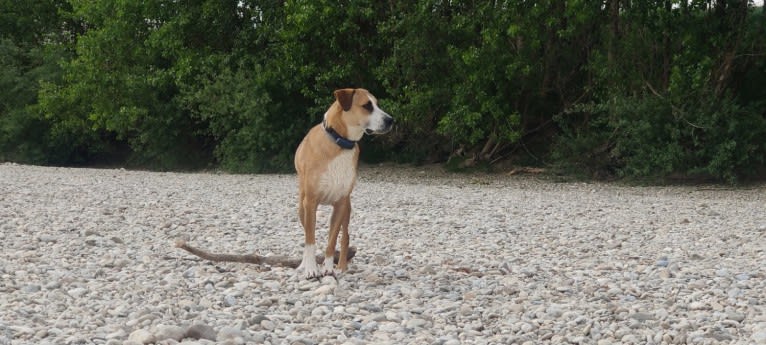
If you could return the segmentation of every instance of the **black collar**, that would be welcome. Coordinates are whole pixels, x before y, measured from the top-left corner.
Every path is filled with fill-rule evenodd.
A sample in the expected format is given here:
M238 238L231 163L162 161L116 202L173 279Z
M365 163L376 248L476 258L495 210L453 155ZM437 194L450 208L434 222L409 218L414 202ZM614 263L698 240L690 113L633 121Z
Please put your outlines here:
M353 141L343 137L339 134L332 128L327 126L326 122L323 122L323 127L325 131L336 144L342 148L349 150L355 148L357 141Z

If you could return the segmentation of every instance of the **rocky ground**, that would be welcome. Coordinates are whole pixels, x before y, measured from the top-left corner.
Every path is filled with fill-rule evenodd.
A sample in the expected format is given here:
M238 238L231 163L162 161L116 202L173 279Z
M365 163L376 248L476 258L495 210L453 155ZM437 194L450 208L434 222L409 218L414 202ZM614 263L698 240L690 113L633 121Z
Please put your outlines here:
M410 168L364 168L353 196L351 241L359 250L347 273L317 281L305 281L292 269L203 261L172 246L176 239L216 252L301 256L302 235L297 218L295 176L161 173L115 170L49 168L1 164L0 175L0 344L445 344L766 344L766 187L731 189L692 187L641 187L588 183L557 183L530 176L455 176ZM321 208L318 241L323 247L330 208Z

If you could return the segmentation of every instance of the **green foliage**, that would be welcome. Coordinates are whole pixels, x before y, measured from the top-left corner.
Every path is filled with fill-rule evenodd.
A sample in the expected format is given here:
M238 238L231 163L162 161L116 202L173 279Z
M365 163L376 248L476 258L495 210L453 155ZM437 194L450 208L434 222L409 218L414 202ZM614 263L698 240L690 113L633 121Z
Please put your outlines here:
M7 1L0 1L0 159L35 164L76 164L87 160L89 147L97 147L96 142L88 139L92 137L91 133L66 132L61 126L42 115L39 104L38 94L43 84L60 82L62 73L59 65L61 61L71 58L69 47L71 43L69 35L76 31L76 23L60 14L69 8L67 1L45 0L34 0L29 2Z
M719 100L708 96L687 94L690 100L696 99L698 103L687 102L682 110L664 99L651 95L615 98L608 102L582 106L577 109L591 115L588 128L577 130L570 126L560 140L556 160L567 163L572 169L575 165L594 174L608 172L624 176L655 179L671 176L689 176L708 177L731 182L754 175L765 162L766 145L762 139L766 133L766 120L756 107L743 108L730 99Z
M366 87L379 97L382 107L397 118L397 128L387 136L365 138L363 160L411 162L449 162L457 167L487 167L504 158L550 164L596 176L655 178L679 175L705 176L731 182L761 173L766 163L763 135L766 130L766 12L743 1L594 1L568 0L470 2L427 0L403 1L209 0L187 1L153 0L32 0L23 2L0 0L0 160L50 164L86 164L104 160L164 169L218 166L233 172L291 171L293 151L309 127L319 122L337 87Z
M274 101L274 99L284 99L285 95L279 92L285 89L270 84L269 71L258 65L247 65L221 69L211 64L211 70L199 75L193 84L184 86L181 99L197 120L208 124L209 135L218 143L214 151L215 155L224 169L235 172L287 171L292 168L290 157L297 146L296 136L311 124L298 116L293 116L297 110L293 104Z
M672 176L689 176L710 178L731 182L756 175L766 161L766 142L762 139L766 133L766 104L763 91L747 90L748 97L741 97L736 75L731 71L746 68L763 78L763 63L757 63L755 68L742 48L762 50L766 47L762 38L756 40L754 31L763 31L763 25L741 25L732 21L744 21L748 12L746 7L733 3L720 5L714 12L692 11L688 8L652 7L629 7L622 16L634 19L625 29L607 33L612 39L607 49L595 57L589 67L598 81L592 101L573 107L570 113L557 118L564 131L558 142L554 158L570 169L585 161L581 167L593 171L608 171L627 177L656 179ZM696 29L684 31L688 26Z

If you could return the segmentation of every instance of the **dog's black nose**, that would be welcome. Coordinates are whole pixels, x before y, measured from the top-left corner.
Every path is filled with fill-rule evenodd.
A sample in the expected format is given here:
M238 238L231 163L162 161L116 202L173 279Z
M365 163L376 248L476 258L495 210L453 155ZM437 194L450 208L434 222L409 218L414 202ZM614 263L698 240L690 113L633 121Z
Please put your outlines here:
M387 128L393 125L394 121L393 117L389 116L384 119L384 122L386 128Z

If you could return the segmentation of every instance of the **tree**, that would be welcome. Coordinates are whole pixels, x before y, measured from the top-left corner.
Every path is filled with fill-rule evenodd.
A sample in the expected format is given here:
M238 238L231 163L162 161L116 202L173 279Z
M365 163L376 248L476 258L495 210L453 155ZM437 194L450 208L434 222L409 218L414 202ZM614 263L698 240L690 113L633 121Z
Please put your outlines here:
M41 164L49 163L60 164L82 161L82 146L78 144L77 136L64 135L38 111L38 94L41 84L58 82L61 78L60 61L70 58L73 35L79 28L79 23L63 15L70 7L66 0L35 0L23 2L2 0L0 7L0 159Z

